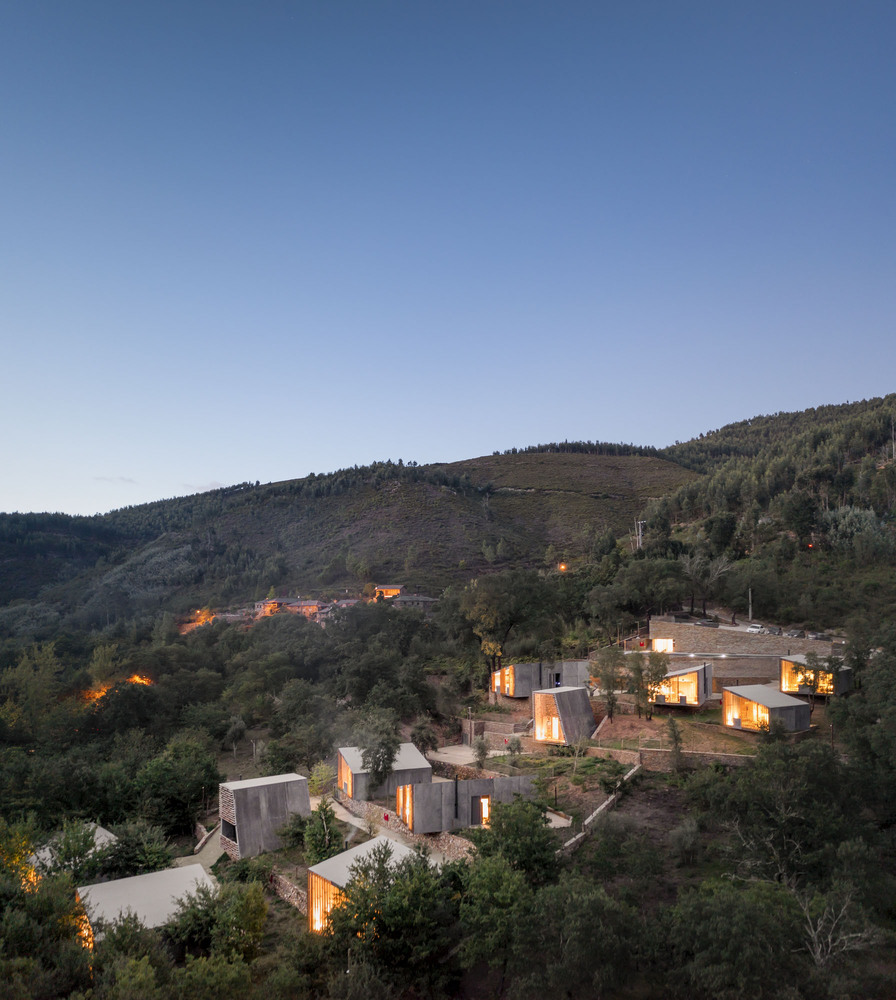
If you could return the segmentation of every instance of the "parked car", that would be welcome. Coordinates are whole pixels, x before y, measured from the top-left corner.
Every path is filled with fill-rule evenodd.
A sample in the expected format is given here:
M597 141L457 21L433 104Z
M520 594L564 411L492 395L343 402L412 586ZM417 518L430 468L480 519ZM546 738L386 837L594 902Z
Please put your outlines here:
M823 641L831 641L831 637L829 634L822 632L812 632L810 631L807 636L810 639L818 640Z
M765 634L779 636L782 634L782 629L777 626L770 625L762 629L762 634Z
M785 633L786 637L795 638L805 638L806 634L804 630L798 629L789 630Z
M754 622L748 627L747 632L753 634L760 634L763 630L763 626L759 623Z

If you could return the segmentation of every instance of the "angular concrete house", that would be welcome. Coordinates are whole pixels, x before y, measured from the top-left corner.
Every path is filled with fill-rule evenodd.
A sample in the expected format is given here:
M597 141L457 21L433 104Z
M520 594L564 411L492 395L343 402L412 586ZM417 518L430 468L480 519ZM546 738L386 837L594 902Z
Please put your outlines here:
M341 891L352 877L351 867L365 857L376 847L383 844L388 845L391 851L391 864L396 864L405 858L414 856L413 850L387 837L380 835L365 843L352 848L309 868L307 892L309 927L312 932L320 932L325 929L330 911L338 902L342 895Z
M711 663L705 662L698 666L672 670L668 672L656 693L654 704L659 705L698 707L709 700L712 690L712 679L713 669Z
M99 921L110 923L131 912L148 928L161 927L173 918L180 898L195 891L201 885L213 888L217 883L199 863L78 888L77 896L84 906L93 938L95 925Z
M223 783L219 787L219 811L221 819L220 847L233 859L249 858L268 851L278 850L283 844L277 833L295 812L306 817L311 815L310 797L306 778L294 773Z
M391 773L386 782L376 788L369 788L369 775L363 765L361 748L355 747L340 747L337 754L337 778L338 788L345 794L354 799L366 800L378 797L388 797L394 795L398 786L416 783L429 783L432 779L432 766L418 749L411 743L401 743Z
M399 786L396 793L396 813L413 833L437 833L488 824L492 806L496 803L511 803L517 795L527 798L534 796L535 792L532 779L526 776L449 781Z
M587 660L565 660L561 661L544 661L510 664L492 673L490 687L493 692L512 698L529 698L534 691L548 688L569 687L587 687L590 681L591 671L591 663Z
M814 671L808 667L804 656L791 656L780 660L780 688L783 693L791 694L825 696L840 696L853 688L851 668L842 667L836 671L817 669L817 685L815 682Z
M583 687L561 687L533 692L532 697L535 726L535 739L539 742L571 745L584 738L590 738L596 727L587 689Z
M775 722L779 722L787 732L798 732L810 729L810 708L808 704L768 686L758 685L724 688L722 704L724 724L728 727L753 731L765 731Z

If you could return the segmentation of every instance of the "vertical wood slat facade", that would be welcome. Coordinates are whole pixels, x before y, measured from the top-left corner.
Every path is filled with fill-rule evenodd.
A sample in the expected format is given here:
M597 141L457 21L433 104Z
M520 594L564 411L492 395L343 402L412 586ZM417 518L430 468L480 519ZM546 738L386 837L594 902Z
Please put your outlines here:
M326 928L329 912L339 901L342 895L341 890L315 872L309 872L308 880L308 906L309 928L312 932L320 933Z
M350 797L353 797L353 773L341 754L337 754L338 764L338 772L337 776L338 786L342 791Z

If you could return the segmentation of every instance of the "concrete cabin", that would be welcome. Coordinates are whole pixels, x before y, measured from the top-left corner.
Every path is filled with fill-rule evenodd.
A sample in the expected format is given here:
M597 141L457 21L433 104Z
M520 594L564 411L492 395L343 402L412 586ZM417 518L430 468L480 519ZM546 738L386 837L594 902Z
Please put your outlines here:
M518 777L484 778L399 786L396 793L396 813L413 833L431 834L488 824L493 803L511 803L517 795L530 799L535 793L532 778L524 776Z
M836 670L828 670L817 668L817 683L812 669L808 667L805 656L793 656L780 659L780 690L788 694L811 695L827 697L832 696L839 696L851 690L853 686L852 669L847 667L841 667Z
M44 871L52 871L55 865L56 849L58 838L53 838L50 842L44 845L29 858L29 863L34 867ZM92 822L83 824L92 830L93 836L93 846L87 854L92 855L117 842L118 838L110 831Z
M667 673L654 698L654 705L699 707L709 700L712 692L713 667L711 663L705 662L699 666L673 670Z
M389 797L395 794L397 788L401 785L428 783L432 782L432 766L418 749L411 743L401 743L394 761L392 771L385 783L376 788L369 788L369 775L362 762L362 750L357 747L343 747L338 749L337 758L337 777L338 787L342 793L354 799L365 800L380 797Z
M326 927L330 910L338 903L342 896L342 890L352 878L352 867L380 845L387 845L391 851L391 864L397 864L406 858L414 856L414 850L381 835L365 843L352 848L311 867L308 872L308 887L307 891L309 927L312 932L322 932Z
M582 739L590 738L596 727L587 688L582 687L561 687L533 692L532 696L535 727L535 738L537 742L571 745Z
M779 722L787 732L801 732L810 729L810 708L808 704L768 686L758 685L724 688L722 704L724 724L730 728L754 731L766 731L774 722Z
M264 852L276 850L283 846L277 833L295 812L307 818L311 813L307 778L294 773L223 783L219 787L219 811L221 819L220 847L234 860L253 857Z
M513 698L529 698L533 692L549 688L572 687L589 687L591 675L591 664L589 660L564 660L553 662L544 661L510 664L492 673L490 688L494 693Z
M134 913L146 928L160 927L169 922L176 913L178 900L188 894L194 893L199 886L215 887L217 883L199 863L78 888L77 896L85 908L93 939L97 922L108 924L129 913Z

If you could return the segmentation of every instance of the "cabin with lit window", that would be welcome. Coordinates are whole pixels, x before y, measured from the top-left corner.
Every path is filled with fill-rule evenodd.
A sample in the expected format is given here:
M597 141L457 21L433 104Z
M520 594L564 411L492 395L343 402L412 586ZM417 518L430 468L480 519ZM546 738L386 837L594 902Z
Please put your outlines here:
M781 691L788 694L809 695L828 697L841 695L852 689L852 669L840 666L834 670L808 666L805 656L791 656L780 660L780 685Z
M344 794L351 798L362 800L394 796L397 786L418 783L430 783L432 779L432 766L422 753L411 743L401 743L390 774L383 784L375 788L369 788L369 773L363 764L361 747L342 747L337 750L337 787Z
M653 701L656 706L684 706L698 708L709 700L712 690L712 665L706 662L698 666L693 666L668 672L656 691Z
M749 685L738 687L727 687L723 690L722 707L724 725L732 728L757 732L768 731L773 724L778 723L788 732L801 732L810 729L810 707L807 703L783 693L775 688L761 685Z
M199 863L77 888L77 898L84 907L89 926L83 935L92 947L97 923L101 922L107 926L129 913L135 915L146 928L162 927L173 918L178 908L178 902L183 896L194 893L201 885L213 889L218 884Z
M532 778L527 776L446 781L423 784L411 784L399 786L396 792L396 814L413 833L433 834L476 826L488 826L492 806L496 803L510 803L517 797L532 798L535 794Z
M571 687L587 687L590 681L591 671L591 663L587 660L564 660L562 661L544 661L509 664L498 670L492 672L490 688L493 692L512 698L529 698L534 691L550 688Z
M404 585L386 584L384 585L375 585L375 599L390 599L402 594L404 590Z
M537 742L563 745L572 745L582 739L587 739L591 737L596 727L594 716L587 689L583 687L562 687L533 692L532 698L535 729L535 738Z
M294 773L222 783L219 787L219 813L221 820L220 844L222 849L234 860L254 857L262 853L279 849L284 845L277 833L295 813L307 817L311 814L310 798L307 778Z
M342 891L352 878L352 867L381 845L386 844L391 850L391 865L397 864L406 858L415 856L413 850L387 837L380 835L309 868L307 893L309 929L318 934L326 929L329 913L342 897Z

